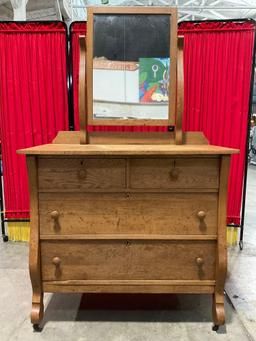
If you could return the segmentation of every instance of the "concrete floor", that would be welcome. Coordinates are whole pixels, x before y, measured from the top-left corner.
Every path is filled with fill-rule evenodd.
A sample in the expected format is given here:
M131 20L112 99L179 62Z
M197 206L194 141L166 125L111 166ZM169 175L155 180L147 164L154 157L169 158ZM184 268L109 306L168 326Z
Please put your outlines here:
M252 340L256 340L256 166L249 166L245 217L244 240L244 247L241 252L238 247L230 248L229 251L229 270L226 285L226 291L239 315L240 319Z
M233 341L256 340L256 202L256 167L250 167L248 179L248 190L244 242L244 249L241 253L237 246L229 250L229 269L226 289L228 296L232 302L226 299L226 325L216 333L211 330L211 297L207 295L202 296L186 295L178 295L178 303L175 309L167 310L144 310L138 311L124 310L83 310L78 311L81 295L77 294L45 294L45 309L44 330L40 333L34 333L29 318L31 303L31 290L28 269L28 246L24 243L0 242L0 341L18 340L27 341L31 340L92 341L152 341L181 340L191 341L202 340L228 340Z

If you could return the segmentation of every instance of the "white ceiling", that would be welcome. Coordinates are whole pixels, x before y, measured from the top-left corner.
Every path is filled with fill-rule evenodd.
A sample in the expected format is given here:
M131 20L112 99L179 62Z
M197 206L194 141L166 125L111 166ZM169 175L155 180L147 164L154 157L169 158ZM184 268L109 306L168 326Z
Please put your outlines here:
M243 18L252 18L256 20L256 0L107 0L109 5L126 5L147 5L170 6L178 6L179 21L188 20L224 19ZM86 14L84 7L86 5L101 4L101 0L70 0L69 3L73 13L73 20L85 20Z
M68 21L82 20L86 20L86 13L85 6L90 5L102 5L101 1L108 1L108 5L127 6L133 5L137 6L144 5L177 6L179 14L179 21L188 20L223 19L242 18L254 18L256 21L256 0L173 0L28 0L27 7L27 20L60 20L63 18ZM13 13L10 0L0 0L0 20L13 20Z
M28 0L26 11L27 20L57 20L61 19L60 11L58 9L58 1L56 0ZM0 0L0 20L13 20L13 13L12 6L10 0Z

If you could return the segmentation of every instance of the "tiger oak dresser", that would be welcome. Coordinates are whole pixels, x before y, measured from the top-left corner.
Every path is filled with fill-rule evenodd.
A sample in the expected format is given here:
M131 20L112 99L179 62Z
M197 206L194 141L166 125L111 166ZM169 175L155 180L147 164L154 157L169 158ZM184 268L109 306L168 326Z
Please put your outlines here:
M179 146L159 145L85 145L52 144L26 149L30 186L31 208L30 271L33 289L33 297L32 320L33 324L39 324L43 316L43 292L104 292L133 293L204 293L213 294L213 318L216 325L224 324L224 298L223 293L225 280L227 256L226 251L226 196L230 154L235 150L205 145L183 145Z
M53 143L17 151L26 155L30 187L31 228L29 266L33 292L31 320L36 331L44 315L43 292L118 293L180 293L211 294L215 329L225 322L224 303L224 288L227 264L226 239L226 199L230 157L239 150L209 145L202 133L183 133L181 128L183 105L183 69L182 58L183 38L177 39L177 9L152 7L102 8L88 8L87 38L80 38L80 132L60 132ZM166 119L124 118L113 119L97 116L99 106L103 101L94 101L92 83L95 76L93 72L93 38L97 40L98 28L105 27L110 24L128 27L130 33L138 23L137 18L151 20L154 27L154 14L160 15L163 22L159 29L166 30L170 21L170 34L163 30L162 35L167 34L171 41L170 46L163 53L171 56L170 81L171 92L168 104L128 103L121 104L113 99L105 103L106 107L116 113L117 106L125 111L132 109L128 117L139 111L140 116L148 114L149 107L160 111L169 110ZM159 132L91 132L85 128L89 125L163 125L174 126L173 131ZM96 70L97 77L105 77L107 72L113 73L121 66L126 70L127 65L115 51L116 60L106 63L106 71ZM132 77L136 78L138 74L136 63L140 63L140 55L131 55L133 69L129 75L132 85ZM118 25L122 13L130 15L126 25ZM154 75L161 60L155 59L152 68ZM105 15L110 15L112 20L105 20ZM148 56L150 50L145 47ZM107 35L102 41L108 40ZM97 26L97 19L101 25Z

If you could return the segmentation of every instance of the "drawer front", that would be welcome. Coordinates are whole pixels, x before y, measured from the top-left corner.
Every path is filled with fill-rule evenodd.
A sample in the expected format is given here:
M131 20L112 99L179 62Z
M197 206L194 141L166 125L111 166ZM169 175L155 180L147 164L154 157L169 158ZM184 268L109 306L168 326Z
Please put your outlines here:
M102 234L128 233L139 234L216 234L217 228L217 213L218 197L217 193L122 193L39 193L40 230L41 234Z
M62 280L152 280L213 280L215 276L215 261L216 243L212 241L196 242L158 241L132 240L134 241L120 240L92 240L88 241L47 241L41 242L41 253L42 273L43 281Z
M75 159L69 158L63 158L53 159L41 158L38 162L39 191L48 191L52 192L59 191L78 191L87 190L85 191L94 190L108 190L123 189L125 186L125 160L121 159L95 159L79 158Z
M134 189L198 189L203 188L214 189L218 189L219 185L219 159L215 158L205 158L201 159L195 158L178 158L174 159L130 159L130 187Z

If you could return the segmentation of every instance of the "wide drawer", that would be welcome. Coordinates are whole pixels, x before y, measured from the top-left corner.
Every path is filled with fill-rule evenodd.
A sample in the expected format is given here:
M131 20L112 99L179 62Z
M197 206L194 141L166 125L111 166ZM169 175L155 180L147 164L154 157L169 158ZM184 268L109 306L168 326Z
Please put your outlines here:
M172 188L181 189L217 189L219 186L219 158L185 158L157 159L153 159L130 159L130 187L134 189L174 189Z
M39 191L48 191L52 192L57 191L69 191L76 192L74 191L105 190L103 191L110 190L123 189L125 186L125 160L121 159L101 159L79 158L39 158L38 165Z
M218 193L213 193L104 193L39 193L40 234L65 234L69 235L78 234L114 234L118 233L123 234L131 233L138 234L216 234L217 229Z
M215 261L216 243L213 241L186 241L176 242L171 241L121 240L90 240L88 241L45 241L41 242L41 255L42 273L43 281L62 280L153 280L213 280L215 276Z

